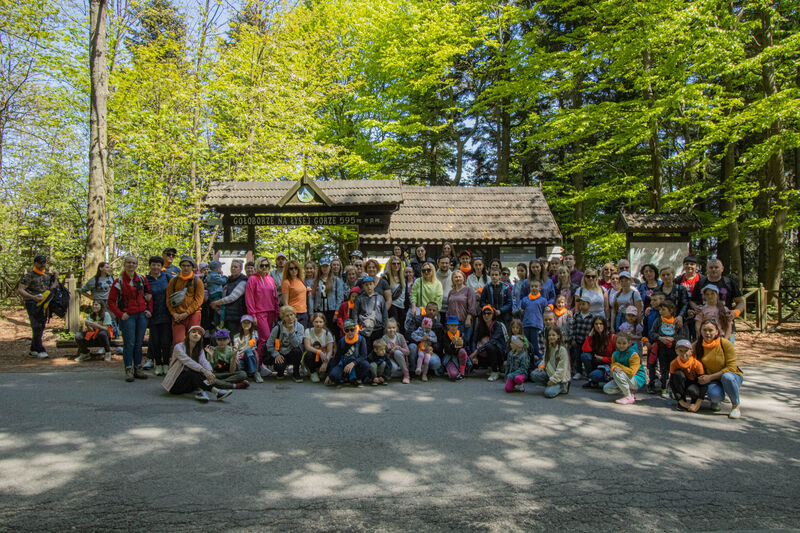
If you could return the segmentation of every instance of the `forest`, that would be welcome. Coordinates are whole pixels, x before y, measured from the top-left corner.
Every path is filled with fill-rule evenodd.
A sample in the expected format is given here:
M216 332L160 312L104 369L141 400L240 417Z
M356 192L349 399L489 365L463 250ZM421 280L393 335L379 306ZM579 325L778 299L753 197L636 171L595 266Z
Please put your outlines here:
M32 257L44 252L59 271L91 276L98 261L131 252L147 256L170 245L200 258L208 254L213 231L203 197L211 181L298 179L305 172L317 179L400 179L406 184L470 186L540 185L580 266L624 256L625 236L613 230L618 212L693 212L704 226L693 238L693 247L702 258L720 256L728 272L748 286L761 281L770 290L800 281L800 87L800 0L766 1L678 0L313 0L0 0L0 237L1 299L8 299ZM316 248L327 242L353 242L353 228L262 229L260 253Z

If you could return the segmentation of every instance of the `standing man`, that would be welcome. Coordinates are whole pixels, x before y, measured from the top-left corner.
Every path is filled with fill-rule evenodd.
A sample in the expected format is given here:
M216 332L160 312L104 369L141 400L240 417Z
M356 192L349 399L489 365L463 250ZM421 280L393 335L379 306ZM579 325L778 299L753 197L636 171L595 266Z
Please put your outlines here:
M447 310L447 299L452 286L452 271L450 270L451 264L449 256L441 256L438 260L438 268L436 275L442 286L442 305L440 311L440 323L443 324L446 322Z
M689 255L684 258L683 263L683 273L679 276L675 278L675 284L683 285L691 298L695 285L705 279L698 271L698 261L695 256Z
M703 289L708 285L715 285L719 290L719 297L726 307L732 310L733 314L738 318L744 310L744 302L738 282L730 278L723 275L724 267L721 260L712 257L707 263L707 276L697 281L691 294L691 301L695 309L703 305Z
M174 248L166 248L162 253L163 264L162 269L167 275L169 280L170 279L180 274L181 270L179 267L173 264L175 256L177 255L177 250Z
M575 259L573 254L567 254L564 258L564 264L570 271L570 276L571 282L579 286L583 277L583 273L575 267Z
M18 285L18 293L23 299L32 329L32 335L29 356L43 359L48 357L42 342L43 335L47 318L40 303L45 299L43 293L56 287L58 283L58 272L54 270L52 274L46 274L46 267L47 257L39 255L35 257L32 269L23 275Z
M237 335L241 331L240 321L241 317L247 313L245 297L245 292L247 281L247 277L242 272L243 262L239 259L235 259L231 261L230 274L227 279L227 283L223 286L222 298L210 303L211 308L218 312L223 305L225 307L224 326L229 331L231 336Z

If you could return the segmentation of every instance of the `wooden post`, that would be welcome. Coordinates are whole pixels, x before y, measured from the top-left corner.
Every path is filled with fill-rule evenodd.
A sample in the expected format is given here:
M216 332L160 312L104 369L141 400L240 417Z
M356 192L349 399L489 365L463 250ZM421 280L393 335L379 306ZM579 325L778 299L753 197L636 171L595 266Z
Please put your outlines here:
M766 290L762 282L759 284L758 301L758 320L759 328L760 332L764 333L767 328L767 303Z
M75 333L80 330L80 294L77 289L77 280L71 274L66 280L67 288L70 294L70 299L65 320L65 324L69 332Z

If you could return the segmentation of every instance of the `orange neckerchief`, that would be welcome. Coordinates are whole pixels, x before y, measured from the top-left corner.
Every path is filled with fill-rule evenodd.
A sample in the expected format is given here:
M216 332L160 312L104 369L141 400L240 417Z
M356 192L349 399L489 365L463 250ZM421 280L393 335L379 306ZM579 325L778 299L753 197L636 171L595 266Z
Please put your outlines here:
M541 293L536 293L536 296L532 296L532 294L529 294L528 296L529 300L534 301L540 298L541 297Z
M352 302L348 300L348 309L353 309L354 307L354 302Z
M187 281L193 278L194 277L194 273L190 273L189 275L185 277L181 274L179 276L181 280Z
M451 342L455 339L453 338L460 338L460 330L456 330L455 334L454 334L448 330L447 333L448 337L450 338Z
M32 270L35 273L39 275L43 275L45 274L45 270L43 269L38 269L35 267L33 267Z
M345 337L345 342L348 344L355 344L358 340L359 336L357 334L353 336L353 340L350 340L348 336L346 334Z
M465 267L462 265L460 265L459 268L463 274L464 272L465 276L468 276L472 273L472 267L470 266Z
M715 348L719 346L721 342L720 337L717 337L716 339L709 343L707 343L704 339L702 342L702 346L707 349L711 349Z
M674 324L675 320L675 317L670 318L668 319L662 316L660 320L664 323L670 324Z
M560 318L562 316L567 312L568 312L568 308L564 307L560 307L558 308L554 308L553 311L556 316Z

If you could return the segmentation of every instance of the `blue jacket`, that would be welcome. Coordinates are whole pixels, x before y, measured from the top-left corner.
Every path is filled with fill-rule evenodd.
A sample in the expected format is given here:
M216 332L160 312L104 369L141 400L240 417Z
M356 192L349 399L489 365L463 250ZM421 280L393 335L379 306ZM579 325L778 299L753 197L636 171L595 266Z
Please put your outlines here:
M172 318L168 310L166 303L166 292L170 277L164 270L157 279L148 274L146 278L150 286L153 302L153 309L151 318L149 320L149 325L158 325L167 323L171 323Z
M524 349L518 353L510 352L507 358L505 372L505 376L506 380L511 379L518 375L527 375L529 364L529 358L527 350Z
M353 345L348 344L343 336L339 341L336 354L332 362L333 366L345 366L353 361L358 365L359 362L368 362L368 354L366 342L363 336L359 335L357 342ZM355 350L352 354L348 355L351 346L355 346Z
M546 299L548 304L553 305L556 296L554 282L548 277L542 284L540 291L541 295ZM523 281L519 296L520 302L530 293L529 279Z
M534 327L540 330L544 329L543 320L543 314L549 305L544 295L540 295L540 297L534 300L530 300L529 296L522 296L520 304L520 310L522 313L522 321L523 327Z
M513 303L512 294L509 286L502 282L496 287L490 283L485 285L480 295L480 308L486 305L490 305L495 309L500 311L500 319L506 323L510 320L513 307ZM498 307L497 301L501 302ZM498 290L500 294L495 294Z

